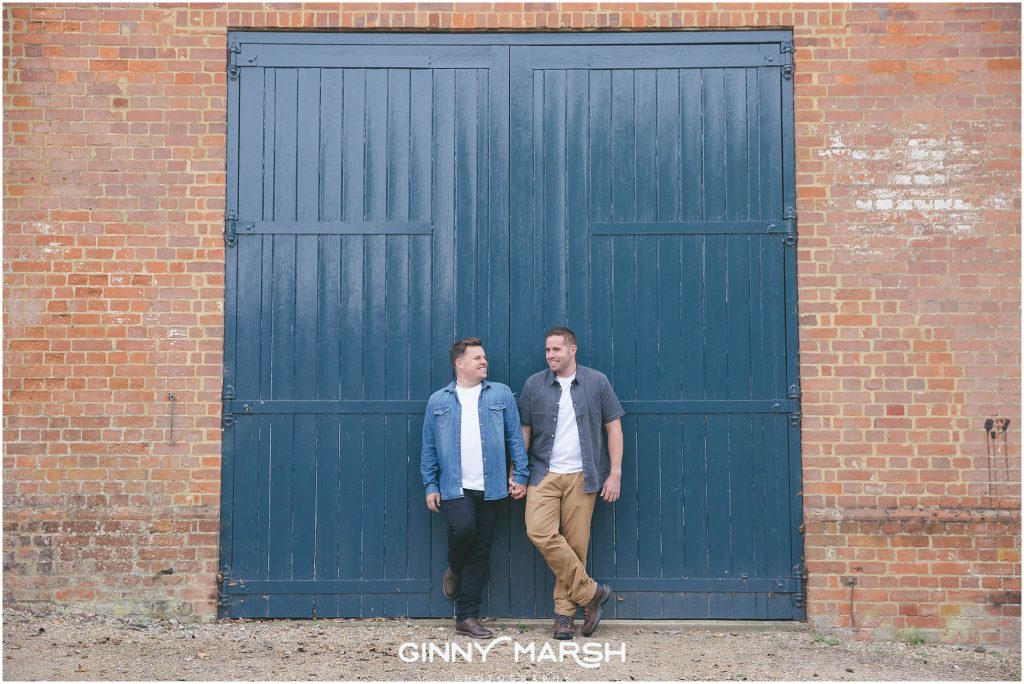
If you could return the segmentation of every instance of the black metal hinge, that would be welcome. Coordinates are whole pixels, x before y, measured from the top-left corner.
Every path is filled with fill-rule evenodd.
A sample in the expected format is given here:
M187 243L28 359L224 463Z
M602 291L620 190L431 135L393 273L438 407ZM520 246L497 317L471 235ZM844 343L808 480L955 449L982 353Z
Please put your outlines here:
M234 423L234 417L230 407L230 402L235 399L235 393L234 388L230 385L226 385L223 390L222 395L222 427L226 429L232 427Z
M238 214L236 210L231 209L226 212L225 219L225 243L227 247L234 247L237 243L237 228Z
M229 45L228 52L228 75L231 80L236 80L239 75L239 68L237 64L237 55L241 53L240 45L236 40L232 40Z
M794 412L790 414L790 424L795 427L800 427L801 423L802 416L800 412Z
M792 40L789 40L780 42L780 53L794 53L794 46Z
M793 384L788 387L787 398L793 400L801 398L801 392L800 388L798 384Z
M782 75L784 79L788 80L792 79L795 71L795 67L791 64L787 64L782 67Z

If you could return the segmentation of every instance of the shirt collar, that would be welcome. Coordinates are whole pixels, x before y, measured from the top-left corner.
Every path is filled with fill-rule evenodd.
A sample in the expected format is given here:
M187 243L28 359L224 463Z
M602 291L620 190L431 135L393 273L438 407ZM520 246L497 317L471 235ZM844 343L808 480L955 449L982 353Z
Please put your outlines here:
M556 375L549 367L546 371L546 383L549 385L557 384L558 380ZM585 367L578 363L577 364L577 369L573 380L573 384L579 384L579 380L581 372Z
M453 379L448 386L444 388L446 392L452 393L456 393L457 384L457 380ZM481 391L489 388L490 384L487 379L481 380Z

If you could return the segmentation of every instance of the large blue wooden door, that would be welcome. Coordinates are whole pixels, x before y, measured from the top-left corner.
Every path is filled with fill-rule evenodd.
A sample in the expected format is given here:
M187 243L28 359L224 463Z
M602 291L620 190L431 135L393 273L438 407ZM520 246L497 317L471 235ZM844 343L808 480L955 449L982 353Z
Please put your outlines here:
M507 103L507 47L475 46L318 43L315 36L233 34L229 95L229 153L222 571L222 614L232 616L347 616L451 614L436 582L445 567L441 522L426 511L418 467L423 407L431 391L451 381L447 350L455 336L478 334L489 340L494 376L507 377L508 300Z
M512 245L512 280L538 284L512 300L512 329L523 332L511 344L513 378L523 377L542 364L538 344L545 326L566 323L580 334L580 359L608 375L627 413L622 423L626 440L622 497L613 507L597 503L589 568L618 592L613 614L626 618L791 618L803 616L799 484L799 416L796 344L795 251L791 45L783 32L732 34L649 36L642 44L513 46L510 57L512 98ZM544 566L533 564L534 577L545 576Z
M734 33L430 35L235 33L230 36L221 613L228 616L451 616L438 582L446 564L444 526L425 509L417 467L424 400L452 378L445 351L453 338L479 334L487 344L491 377L519 390L528 375L543 366L542 330L565 323L580 332L581 361L607 373L627 409L623 497L614 507L597 504L590 569L619 593L613 613L620 617L794 618L803 616L799 487L799 385L797 373L791 45L787 31ZM484 611L489 615L544 616L551 612L551 574L524 534L521 502L509 502L499 520Z

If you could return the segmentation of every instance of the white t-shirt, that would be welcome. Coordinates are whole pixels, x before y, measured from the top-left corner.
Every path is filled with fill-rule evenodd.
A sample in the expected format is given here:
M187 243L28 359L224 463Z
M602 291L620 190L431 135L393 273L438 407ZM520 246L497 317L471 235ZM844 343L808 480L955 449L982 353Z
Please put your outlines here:
M467 388L456 386L457 395L461 406L461 457L462 485L463 489L484 490L484 475L479 412L478 407L482 384Z
M570 389L572 383L576 377L574 372L572 376L565 378L555 376L561 387L561 394L558 404L558 414L552 450L549 461L549 471L561 474L580 472L583 470L582 457L578 425Z

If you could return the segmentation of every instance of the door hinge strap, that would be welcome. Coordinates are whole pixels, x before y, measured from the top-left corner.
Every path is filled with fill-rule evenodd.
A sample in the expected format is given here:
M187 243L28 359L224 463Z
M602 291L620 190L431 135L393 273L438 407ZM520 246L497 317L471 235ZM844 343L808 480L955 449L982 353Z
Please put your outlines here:
M232 385L226 385L222 392L222 427L226 429L232 427L234 423L234 416L232 410L231 402L235 399L235 391Z
M237 211L232 209L227 211L225 217L225 243L227 247L234 247L237 243L237 229L238 215Z
M231 80L236 80L239 75L239 68L237 64L237 55L241 53L240 44L235 40L231 40L228 50L228 75Z

